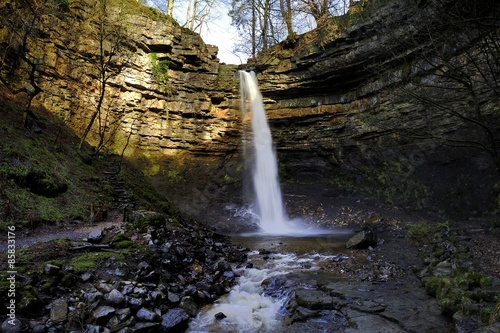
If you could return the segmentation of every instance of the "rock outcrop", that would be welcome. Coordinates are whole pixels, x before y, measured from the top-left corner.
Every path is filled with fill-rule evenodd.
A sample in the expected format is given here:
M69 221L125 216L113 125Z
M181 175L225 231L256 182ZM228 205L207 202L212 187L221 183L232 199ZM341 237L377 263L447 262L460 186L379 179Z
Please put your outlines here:
M421 101L396 92L409 87L411 92L417 89L409 78L429 78L430 72L422 72L422 61L417 55L435 44L426 39L426 29L439 20L435 2L391 1L371 11L366 9L358 24L344 30L335 20L292 41L286 41L270 49L243 67L257 72L280 161L280 169L296 180L320 180L377 197L389 203L416 208L445 206L454 210L477 210L492 207L481 203L495 201L497 174L487 149L449 147L437 138L443 134L452 139L465 139L484 144L482 129L472 129L455 117L445 117ZM206 205L223 202L228 195L227 188L240 183L244 170L239 148L242 141L243 124L239 111L237 67L218 63L216 47L205 44L200 37L150 9L138 5L127 11L124 27L129 37L125 43L127 56L110 64L123 70L109 79L100 115L102 129L106 128L104 141L108 147L135 162L152 180L156 187L165 193L183 209L206 217ZM82 133L97 106L99 87L98 74L95 69L99 52L96 23L90 1L74 0L63 14L46 16L49 28L36 39L37 54L42 54L38 80L42 91L34 101L34 105L44 106L60 117L78 133ZM498 103L486 93L478 97L486 117L494 116ZM168 79L163 83L156 78L153 58L168 65ZM97 121L87 140L92 144L100 142ZM461 56L459 48L468 49L466 44L460 43L454 47L454 57ZM124 17L114 8L109 14L114 18ZM342 19L355 18L353 11ZM489 128L494 136L498 128Z
M446 73L434 71L442 66L456 70L445 56L463 64L478 64L483 62L472 46L480 36L480 32L465 31L464 27L446 27L444 10L452 11L456 21L461 14L452 2L432 2L393 1L371 11L368 7L369 18L343 31L339 30L337 21L330 22L296 40L276 46L248 64L258 75L280 160L294 179L320 179L364 193L369 193L389 203L415 208L445 207L453 211L486 210L497 195L494 184L498 181L495 162L488 150L471 146L488 146L486 136L497 137L496 116L498 100L494 93L484 94L488 82L475 79L478 74L498 75L480 68L458 74L469 86L465 89ZM484 118L481 124L476 123L476 119L466 119L473 109ZM443 87L444 82L461 93L450 96ZM482 102L465 104L473 94ZM443 48L446 52L436 52L436 48ZM490 151L498 151L494 143ZM471 54L475 54L476 58L467 58ZM442 94L434 99L433 94Z

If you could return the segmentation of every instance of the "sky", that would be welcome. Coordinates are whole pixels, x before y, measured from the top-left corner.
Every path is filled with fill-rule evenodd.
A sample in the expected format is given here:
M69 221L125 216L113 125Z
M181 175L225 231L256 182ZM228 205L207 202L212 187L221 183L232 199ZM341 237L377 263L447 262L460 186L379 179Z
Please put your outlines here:
M227 15L229 8L222 2L217 3L217 1L212 9L210 17L205 21L207 21L202 27L200 34L206 44L216 45L219 49L218 54L219 61L229 64L237 64L246 63L247 59L247 56L241 55L239 56L233 53L234 44L238 37L237 29L231 25L231 18ZM185 13L187 12L186 1L176 1L174 6L173 17L182 25L185 21ZM158 3L158 1L150 0L149 3ZM164 4L166 2L161 0L160 4Z
M215 45L219 47L218 57L220 61L229 64L237 64L246 63L247 56L243 55L239 56L233 53L234 42L238 37L237 29L231 25L231 20L226 13L221 13L220 17L210 23L202 30L201 35L205 43Z

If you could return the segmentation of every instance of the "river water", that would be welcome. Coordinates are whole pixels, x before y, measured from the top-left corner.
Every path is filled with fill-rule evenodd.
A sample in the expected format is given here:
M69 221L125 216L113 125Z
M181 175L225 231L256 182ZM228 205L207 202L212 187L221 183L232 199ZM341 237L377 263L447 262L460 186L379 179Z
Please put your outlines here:
M233 269L240 276L237 284L230 293L202 311L191 323L188 332L211 332L216 333L243 332L247 333L266 332L279 332L283 330L282 322L286 314L286 305L289 300L291 286L302 285L307 288L307 282L296 278L288 280L289 276L304 272L313 272L323 270L325 265L332 261L343 260L348 257L341 253L351 233L346 231L331 232L328 234L310 235L299 237L260 234L246 235L237 235L233 237L233 242L252 249L248 254L248 266ZM224 313L225 319L215 319L218 313Z

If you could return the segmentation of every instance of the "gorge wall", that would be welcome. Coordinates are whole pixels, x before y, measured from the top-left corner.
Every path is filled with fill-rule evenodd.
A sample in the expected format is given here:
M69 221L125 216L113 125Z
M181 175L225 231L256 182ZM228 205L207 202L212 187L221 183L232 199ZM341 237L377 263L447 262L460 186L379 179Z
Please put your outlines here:
M381 7L347 30L341 30L334 21L292 41L287 41L268 50L241 68L256 71L264 97L283 176L295 181L322 181L344 190L372 196L391 204L421 209L481 211L492 208L497 196L497 173L489 155L484 150L445 145L437 138L444 134L454 137L472 136L475 141L482 141L482 134L451 117L433 111L423 102L403 94L398 87L407 87L406 75L421 71L421 61L414 55L433 44L424 38L414 43L419 31L415 23L435 13L432 6L406 1L395 1ZM241 151L244 124L239 113L237 67L218 63L216 47L204 44L200 37L144 7L139 7L126 14L128 60L123 71L108 82L101 119L111 134L108 147L119 154L125 148L125 155L147 174L158 189L185 210L204 218L210 205L221 205L229 201L240 201L241 180L245 173ZM95 108L99 87L95 66L98 57L97 28L90 1L73 0L63 17L55 15L48 17L50 29L36 39L43 64L38 80L42 90L33 103L45 107L63 119L76 133L82 133ZM153 53L160 60L168 60L168 83L164 86L155 79L151 57ZM494 117L499 104L488 95L480 96L487 117ZM94 145L98 140L96 123L88 141ZM17 77L23 77L21 67Z

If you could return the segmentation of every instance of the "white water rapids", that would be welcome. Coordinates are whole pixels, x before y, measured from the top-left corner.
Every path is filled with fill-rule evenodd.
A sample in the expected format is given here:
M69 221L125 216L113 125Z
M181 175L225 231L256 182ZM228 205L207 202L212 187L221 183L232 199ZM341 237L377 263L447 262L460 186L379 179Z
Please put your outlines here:
M300 256L293 253L282 254L278 253L270 255L270 259L263 262L261 268L248 268L235 271L240 275L238 283L228 295L221 298L191 321L188 332L193 333L268 333L280 331L282 319L285 314L285 306L288 299L286 292L274 298L266 294L261 282L274 277L300 271L310 271L319 270L322 263L340 257L336 255L305 254ZM221 311L227 318L216 320L215 315ZM249 253L249 259L260 257L257 251Z

